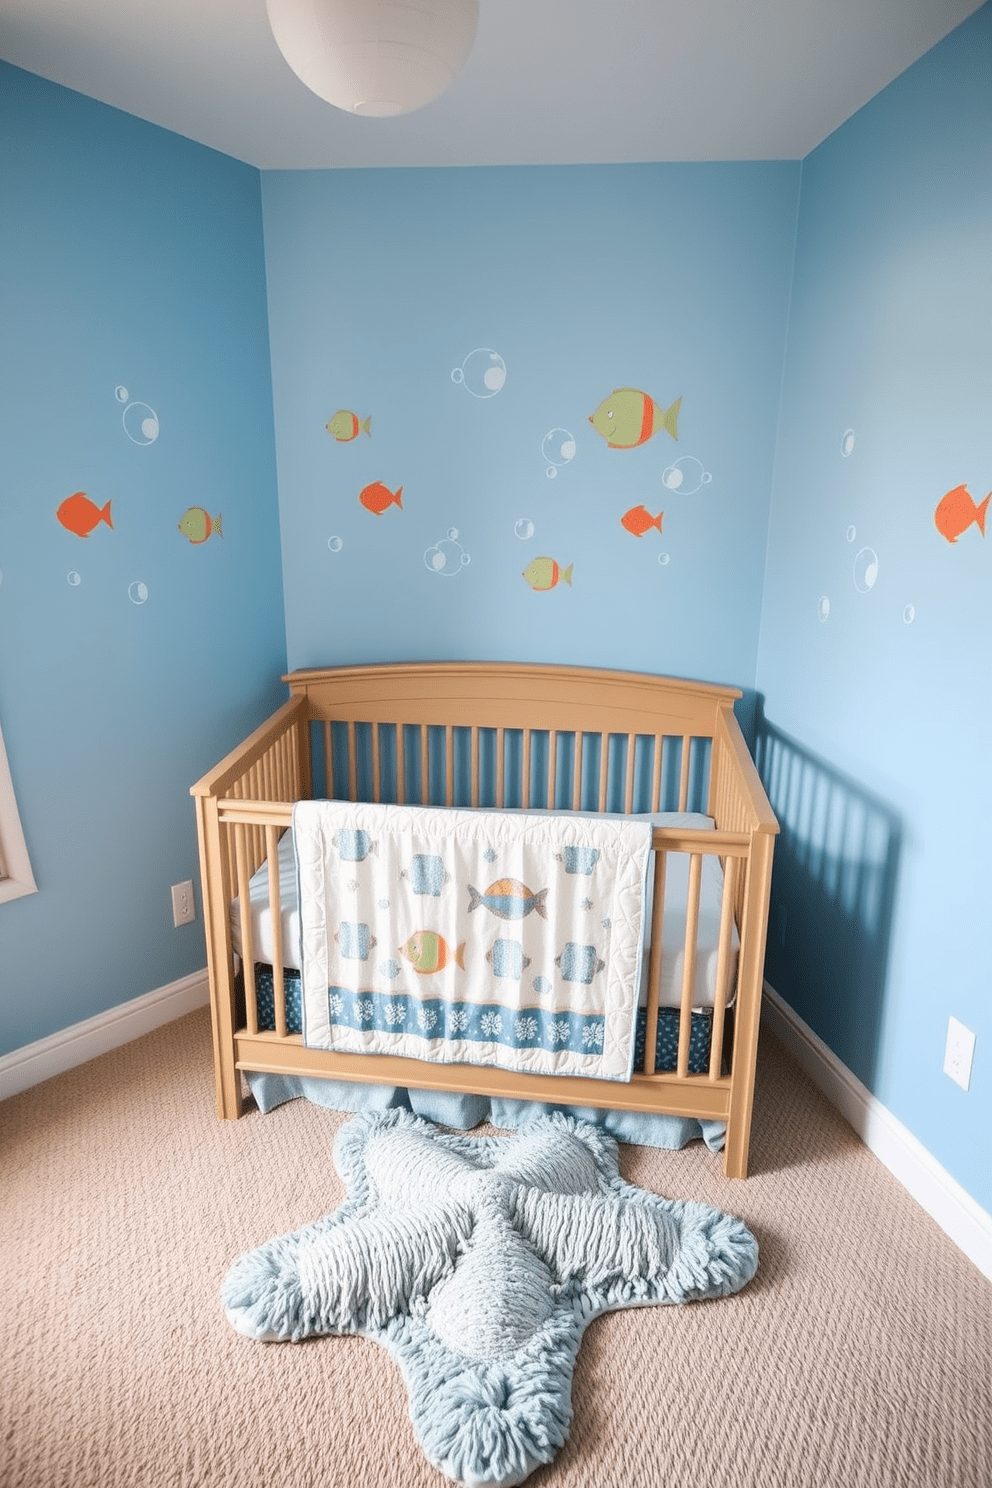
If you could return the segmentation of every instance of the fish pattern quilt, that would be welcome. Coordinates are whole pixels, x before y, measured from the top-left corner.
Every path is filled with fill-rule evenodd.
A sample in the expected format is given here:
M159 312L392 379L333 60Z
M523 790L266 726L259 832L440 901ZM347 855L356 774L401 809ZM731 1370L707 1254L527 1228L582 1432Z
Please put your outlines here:
M537 815L332 801L303 801L294 808L293 828L298 874L304 1039L307 1045L342 1052L392 1054L436 1061L491 1065L522 1072L628 1080L631 1074L641 969L645 891L652 839L650 823L611 818Z

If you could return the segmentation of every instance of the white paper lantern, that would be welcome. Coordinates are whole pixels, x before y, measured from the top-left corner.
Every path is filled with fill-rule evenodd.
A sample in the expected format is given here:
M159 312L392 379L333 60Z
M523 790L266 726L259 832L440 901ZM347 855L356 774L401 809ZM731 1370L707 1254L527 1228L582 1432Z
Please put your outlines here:
M266 0L269 22L277 44L292 69L311 91L342 110L369 117L388 117L416 110L436 98L447 88L466 61L475 39L478 17L478 0Z

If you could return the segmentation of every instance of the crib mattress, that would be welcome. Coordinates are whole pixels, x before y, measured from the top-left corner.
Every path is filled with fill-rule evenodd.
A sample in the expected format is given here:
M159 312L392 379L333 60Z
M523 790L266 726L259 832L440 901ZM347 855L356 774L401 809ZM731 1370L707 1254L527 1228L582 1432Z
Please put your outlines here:
M689 871L689 853L669 853L667 858L662 941L664 952L658 1006L677 1009L681 1003ZM696 966L693 990L693 1005L696 1010L713 1008L715 1000L723 874L718 857L707 854L702 859ZM286 831L280 841L278 851L282 937L282 964L286 970L300 971L300 927L295 853L291 831ZM274 959L273 925L269 904L268 866L264 863L248 882L253 955L255 962L271 964ZM700 830L713 829L713 819L699 813L655 813L637 818L655 826ZM236 897L231 904L232 939L235 951L242 956L240 901ZM729 974L731 988L736 983L736 956L739 943L735 927L732 940ZM648 957L644 955L640 1003L646 1005ZM645 918L645 948L650 942L650 917ZM650 905L653 885L649 877L647 901Z

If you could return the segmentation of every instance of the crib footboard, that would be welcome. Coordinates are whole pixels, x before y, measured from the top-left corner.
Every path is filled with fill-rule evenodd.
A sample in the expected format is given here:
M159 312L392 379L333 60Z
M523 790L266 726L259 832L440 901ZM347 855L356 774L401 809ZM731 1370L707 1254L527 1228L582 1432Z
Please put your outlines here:
M728 1176L746 1177L775 821L733 713L734 690L643 676L548 667L430 666L347 668L291 675L292 699L192 789L197 808L219 1117L234 1120L242 1111L241 1071L255 1070L726 1121L724 1168ZM294 801L314 794L312 771L326 796L453 805L625 811L651 810L702 810L714 820L714 831L675 826L656 827L653 923L660 926L668 854L689 854L689 884L684 946L663 948L656 934L651 944L643 1058L629 1083L524 1074L474 1065L434 1064L409 1058L342 1054L306 1048L299 1033L289 1031L282 956L278 840L291 821ZM704 858L719 857L723 887L711 1032L705 1068L692 1056L699 897ZM236 958L231 930L231 900L248 905L250 878L266 862L272 945L272 1027L259 1017L251 915L241 914L241 956ZM656 1049L663 956L682 954L676 1067L657 1070ZM495 782L495 800L481 782L486 772ZM740 948L730 951L735 926ZM668 777L675 795L664 797Z
M195 800L215 1062L217 1110L220 1119L237 1119L243 1108L242 1082L237 1067L237 1036L243 1025L237 1010L235 956L232 941L229 904L237 894L247 903L249 879L264 861L270 864L269 892L278 937L281 922L277 852L278 838L290 823L293 803L311 792L309 740L304 699L294 697L190 789ZM249 924L244 952L248 965L252 964ZM277 969L281 992L282 972L281 959Z

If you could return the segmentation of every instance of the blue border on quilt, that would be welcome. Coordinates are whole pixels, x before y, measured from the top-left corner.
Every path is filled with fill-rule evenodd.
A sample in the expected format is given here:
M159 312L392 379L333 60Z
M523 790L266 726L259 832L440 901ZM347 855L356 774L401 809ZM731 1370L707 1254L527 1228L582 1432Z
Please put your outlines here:
M373 1031L413 1035L429 1041L459 1040L501 1045L511 1049L544 1049L556 1052L569 1051L587 1054L601 1052L605 1031L605 1015L546 1010L539 1007L509 1007L496 1003L457 1002L442 998L424 999L401 992L383 993L332 986L328 988L329 1021L333 1025L365 1032Z

